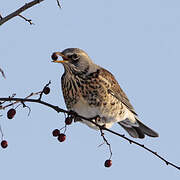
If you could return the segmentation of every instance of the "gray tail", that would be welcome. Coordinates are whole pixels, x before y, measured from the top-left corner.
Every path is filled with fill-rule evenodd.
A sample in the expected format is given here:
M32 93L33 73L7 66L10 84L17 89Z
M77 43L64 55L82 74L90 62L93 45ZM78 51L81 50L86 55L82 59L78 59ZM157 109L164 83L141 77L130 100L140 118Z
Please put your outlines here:
M141 139L145 137L145 135L152 137L157 137L159 136L158 133L153 130L145 125L137 119L136 120L139 126L135 125L137 126L132 126L132 123L130 128L130 126L128 126L128 127L123 124L125 123L118 122L118 124L120 124L129 134L131 136L135 138L141 138Z

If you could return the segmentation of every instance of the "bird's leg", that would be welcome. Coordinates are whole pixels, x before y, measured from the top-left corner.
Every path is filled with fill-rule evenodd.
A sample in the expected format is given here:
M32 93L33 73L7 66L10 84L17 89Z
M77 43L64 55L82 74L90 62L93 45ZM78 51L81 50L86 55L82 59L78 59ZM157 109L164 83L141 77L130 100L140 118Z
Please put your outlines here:
M98 114L94 119L97 124L98 124L98 123L101 119L101 118Z
M103 127L106 128L106 122L104 117L100 117L98 114L97 116L93 118L94 122L102 127L100 128L103 129ZM101 123L105 122L104 123L104 124ZM100 125L101 124L103 125Z
M74 111L70 110L68 114L70 116L74 119L74 122L79 122L83 120L77 116L79 115Z
M82 119L78 117L74 117L74 122L81 122L82 120Z

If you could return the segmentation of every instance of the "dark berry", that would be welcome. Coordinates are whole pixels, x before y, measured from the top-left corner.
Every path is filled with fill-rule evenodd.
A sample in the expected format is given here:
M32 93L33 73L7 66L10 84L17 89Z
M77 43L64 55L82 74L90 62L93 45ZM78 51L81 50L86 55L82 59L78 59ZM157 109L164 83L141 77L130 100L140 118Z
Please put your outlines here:
M2 140L1 143L1 147L3 148L7 148L8 144L9 143L5 140Z
M15 116L16 112L16 110L12 108L13 109L8 110L7 114L7 118L10 119L11 119Z
M58 140L61 142L65 141L66 137L66 135L61 133L58 135Z
M56 53L53 53L51 56L52 60L54 60L54 61L58 59L58 57Z
M109 159L105 161L104 166L106 167L110 167L112 164L112 160Z
M72 124L73 119L71 118L73 117L67 117L65 120L65 124L68 125Z
M55 129L55 131L54 129L52 133L53 135L55 137L59 136L60 132L59 129Z
M48 94L50 93L50 88L49 87L45 87L43 90L43 93L47 95Z

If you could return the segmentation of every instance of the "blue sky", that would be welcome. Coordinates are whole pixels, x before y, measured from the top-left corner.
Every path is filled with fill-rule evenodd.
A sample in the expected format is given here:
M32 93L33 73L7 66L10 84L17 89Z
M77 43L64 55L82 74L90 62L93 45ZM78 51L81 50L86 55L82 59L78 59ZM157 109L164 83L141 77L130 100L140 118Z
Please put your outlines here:
M150 147L169 160L180 165L179 150L179 131L180 121L179 112L180 88L179 79L180 73L179 69L180 65L180 2L176 0L154 0L148 1L138 0L118 1L96 0L86 1L81 0L71 1L62 1L62 9L58 8L55 0L47 0L21 14L30 19L36 24L32 26L18 17L14 18L0 27L0 66L6 73L6 80L0 78L1 90L0 97L8 96L14 93L19 97L24 97L32 92L38 92L50 80L52 81L50 94L42 99L58 106L65 108L60 86L60 78L64 70L61 65L51 63L51 54L55 51L60 51L69 47L76 47L81 48L87 52L94 62L113 72L116 78L128 96L142 121L160 133L160 138L147 138L138 141ZM103 166L104 162L108 157L108 148L104 146L98 147L102 142L99 132L93 130L82 124L76 123L69 127L67 131L67 140L63 143L59 143L51 134L52 130L63 126L64 114L58 114L49 108L35 104L28 104L33 112L27 118L28 110L18 107L17 114L13 120L7 120L5 111L0 113L5 115L0 120L5 137L9 141L8 149L0 149L0 162L1 176L2 180L17 179L66 179L118 179L168 179L179 180L179 171L165 164L154 156L139 147L130 144L119 137L106 133L113 150L112 167L108 169ZM7 0L0 3L0 13L5 16L23 5L26 1L13 1ZM124 133L123 129L115 124L112 129L120 133Z

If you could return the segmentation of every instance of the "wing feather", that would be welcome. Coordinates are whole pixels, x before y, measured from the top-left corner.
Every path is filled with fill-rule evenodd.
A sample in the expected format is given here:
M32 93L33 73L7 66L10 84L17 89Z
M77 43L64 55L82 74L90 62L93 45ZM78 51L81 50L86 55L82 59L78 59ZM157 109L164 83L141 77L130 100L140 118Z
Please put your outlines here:
M115 97L125 105L131 112L137 116L137 114L134 109L125 93L124 92L121 88L114 76L108 71L106 69L102 68L100 69L100 73L99 75L106 79L110 84L112 86L108 89L108 93L109 93L113 96Z

